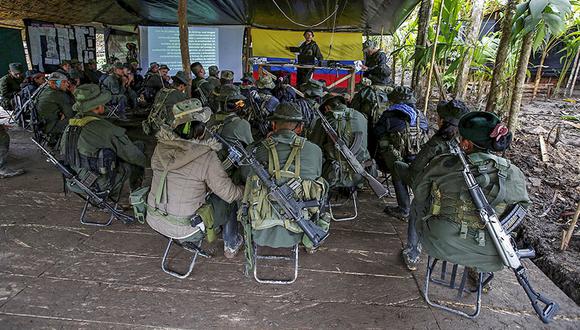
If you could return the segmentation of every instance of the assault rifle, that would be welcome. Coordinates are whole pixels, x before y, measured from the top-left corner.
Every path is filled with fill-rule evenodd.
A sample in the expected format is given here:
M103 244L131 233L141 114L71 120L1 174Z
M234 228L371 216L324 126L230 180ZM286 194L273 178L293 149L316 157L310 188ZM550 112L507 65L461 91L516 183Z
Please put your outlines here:
M105 199L108 197L102 197L89 188L90 185L85 184L74 171L57 160L50 152L34 139L31 139L38 148L44 153L47 158L47 161L53 164L57 169L67 180L81 189L86 194L86 198L90 200L97 207L101 207L106 209L114 215L118 219L126 223L132 223L136 220L131 216L126 214L119 210Z
M479 212L481 220L485 223L486 228L504 264L513 270L517 280L524 290L531 302L532 306L539 317L544 323L549 323L560 307L556 302L551 301L534 290L529 282L526 271L521 262L520 257L532 257L536 254L530 249L522 250L516 250L512 244L511 238L504 230L497 215L485 196L482 189L471 172L465 156L456 141L450 141L448 144L452 153L459 157L463 165L463 175L469 191L472 200ZM545 305L544 309L539 305L539 301Z
M235 164L239 166L243 165L251 167L254 172L267 188L269 193L267 198L276 202L282 214L297 224L311 241L316 249L328 236L328 233L318 226L310 219L305 219L303 212L304 208L319 206L319 202L315 201L302 201L296 200L293 196L295 192L295 185L300 183L296 181L290 181L280 186L272 179L267 169L251 154L238 144L233 145L227 141L217 133L210 131L213 137L222 143L228 150L228 158Z
M365 178L370 187L379 198L381 198L389 194L388 189L375 178L366 171L362 165L356 158L356 157L343 140L339 137L337 133L319 109L315 109L316 112L321 121L322 126L325 131L334 144L336 149L341 153L355 173Z
M269 128L268 121L266 121L258 104L256 104L253 93L250 92L248 98L249 101L251 114L255 118L249 118L257 127L257 128L262 135L266 137L269 132Z

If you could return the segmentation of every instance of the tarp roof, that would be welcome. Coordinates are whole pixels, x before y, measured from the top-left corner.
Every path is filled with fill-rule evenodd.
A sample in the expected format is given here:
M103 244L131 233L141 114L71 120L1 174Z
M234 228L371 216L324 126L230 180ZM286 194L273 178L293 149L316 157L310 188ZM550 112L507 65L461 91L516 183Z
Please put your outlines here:
M366 31L377 34L382 30L386 33L393 32L420 0L209 0L188 0L188 23L192 25L247 25L266 28L299 30L305 28L290 21L309 26L313 26L326 19L324 23L312 28L315 30L331 30L333 26L334 12L337 7L336 31ZM110 25L177 25L177 12L178 0L73 0L0 0L0 22L29 19L65 24L84 24L94 22Z

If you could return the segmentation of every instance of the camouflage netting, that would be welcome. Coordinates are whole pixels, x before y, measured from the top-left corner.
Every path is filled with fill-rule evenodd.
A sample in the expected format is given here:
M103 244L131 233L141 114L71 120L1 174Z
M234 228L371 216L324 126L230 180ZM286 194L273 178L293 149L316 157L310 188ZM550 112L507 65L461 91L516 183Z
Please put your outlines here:
M314 25L330 17L338 4L338 18L336 22L336 31L368 31L372 33L391 32L403 21L418 2L418 0L344 0L332 1L310 0L188 0L188 23L194 25L247 25L266 28L299 30L304 28L287 20L276 6L276 2L289 18L304 25ZM94 22L110 25L175 25L177 21L177 0L7 0L0 0L0 24L22 26L21 20L29 19L64 24L84 24ZM313 29L317 30L331 30L333 25L333 17Z

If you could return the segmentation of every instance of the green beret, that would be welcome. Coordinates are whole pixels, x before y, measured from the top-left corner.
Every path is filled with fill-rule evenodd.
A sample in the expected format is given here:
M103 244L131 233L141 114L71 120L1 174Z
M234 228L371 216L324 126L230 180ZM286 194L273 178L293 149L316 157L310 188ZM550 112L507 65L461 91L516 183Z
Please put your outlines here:
M305 121L302 114L302 111L292 103L285 102L278 105L278 106L273 114L266 119L271 121L294 122L303 122Z
M484 112L479 111L475 112L471 112L464 115L460 118L458 126L460 135L464 138L473 142L477 145L486 148L490 146L493 139L491 134L495 128L501 121L496 115L490 112Z
M103 90L96 84L84 84L77 87L73 93L76 102L73 106L73 110L80 113L85 113L90 111L101 105L105 105L107 103L111 100L111 94L109 91Z
M197 121L204 123L208 122L210 118L212 113L210 108L203 106L200 100L196 98L192 98L177 103L173 106L172 111L174 118L170 126L174 129L180 125L188 122Z

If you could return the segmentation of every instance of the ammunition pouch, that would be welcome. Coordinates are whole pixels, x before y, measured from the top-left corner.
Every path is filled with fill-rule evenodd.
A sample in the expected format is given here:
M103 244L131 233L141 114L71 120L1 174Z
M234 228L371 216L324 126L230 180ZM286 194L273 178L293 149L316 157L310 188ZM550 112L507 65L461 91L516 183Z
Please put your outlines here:
M146 186L131 192L129 197L131 206L132 204L135 219L140 222L139 223L143 224L145 220L147 212L147 205L146 201L150 188L149 186Z

